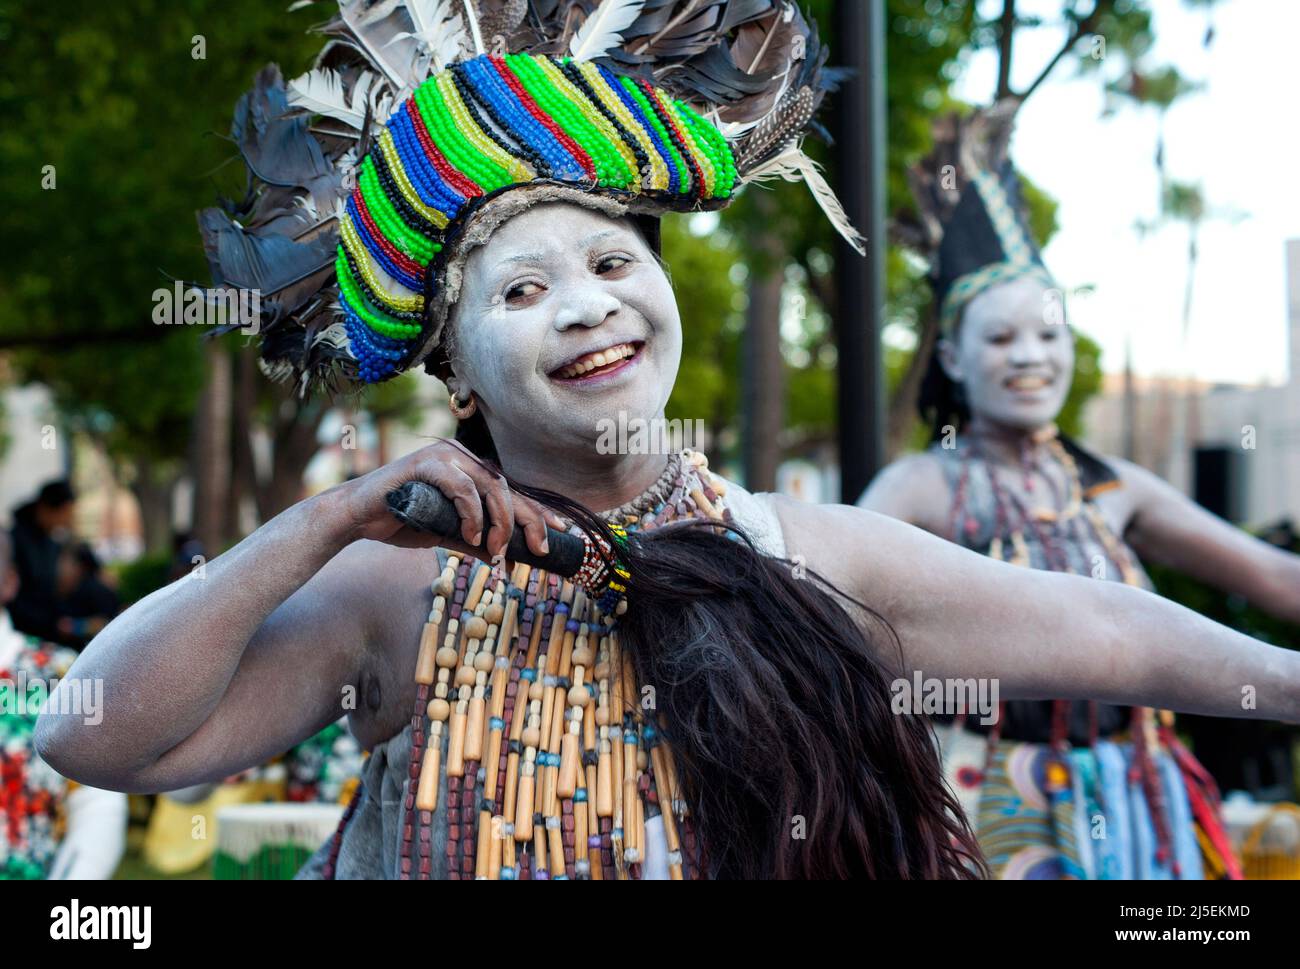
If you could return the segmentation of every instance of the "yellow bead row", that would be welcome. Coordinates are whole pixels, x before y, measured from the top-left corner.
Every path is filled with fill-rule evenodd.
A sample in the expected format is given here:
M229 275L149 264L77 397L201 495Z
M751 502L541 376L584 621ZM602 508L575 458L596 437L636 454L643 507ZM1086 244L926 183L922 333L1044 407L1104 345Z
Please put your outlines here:
M648 179L649 183L646 187L652 190L666 190L669 185L669 176L667 168L654 144L644 132L640 124L636 121L618 96L610 90L605 80L592 62L585 61L577 66L600 99L619 121L640 143L650 163L651 169ZM642 177L644 185L646 177L643 172Z
M382 300L385 308L398 312L421 312L424 307L424 297L420 294L411 293L375 265L350 220L343 218L340 222L341 241L353 259L353 263L367 285L378 299ZM396 286L410 294L405 296L394 295L389 285Z
M673 101L660 93L660 100L668 111L672 113L677 126L689 143L694 160L700 167L705 185L704 196L713 197L717 182L717 175L707 148L695 132L689 118L684 117Z
M459 132L482 154L506 170L515 182L529 182L537 177L532 167L504 150L484 132L474 120L461 98L450 71L445 71L437 77L435 81Z
M378 146L387 164L388 169L406 201L439 229L444 229L449 221L446 215L423 202L415 188L410 182L400 159L390 130L386 127L378 139Z
M629 171L639 175L639 166L634 154L605 115L594 108L584 94L578 90L549 57L537 57L533 61L547 76L548 80L581 111L584 117L597 128L617 151L627 165Z

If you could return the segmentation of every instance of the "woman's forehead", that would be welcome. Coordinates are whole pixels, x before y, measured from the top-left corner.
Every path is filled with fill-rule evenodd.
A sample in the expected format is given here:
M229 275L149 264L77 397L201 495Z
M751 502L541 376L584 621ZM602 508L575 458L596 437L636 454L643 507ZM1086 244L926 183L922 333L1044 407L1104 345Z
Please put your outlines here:
M635 237L635 230L628 222L581 206L567 203L547 203L535 206L509 219L496 229L486 244L477 253L480 262L485 265L519 261L534 257L540 259L575 252L584 252L593 245L617 238Z
M970 324L972 329L990 326L1021 325L1035 326L1050 321L1048 317L1048 290L1037 280L1022 278L993 286L980 293L970 301L963 316L963 325Z

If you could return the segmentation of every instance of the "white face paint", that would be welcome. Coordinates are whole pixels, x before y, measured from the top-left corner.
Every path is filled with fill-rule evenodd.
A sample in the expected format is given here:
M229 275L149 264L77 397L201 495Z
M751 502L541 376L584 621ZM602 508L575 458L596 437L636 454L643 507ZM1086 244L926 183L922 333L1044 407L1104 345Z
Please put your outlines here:
M1016 430L1032 431L1055 420L1068 394L1074 370L1074 335L1050 303L1051 294L1039 281L1020 279L990 287L970 301L962 317L955 342L945 341L941 358L950 377L963 385L971 415Z
M567 202L536 205L498 227L486 244L472 251L466 261L461 292L449 323L453 329L451 362L462 398L472 389L498 447L533 449L567 445L595 445L600 418L653 418L661 416L677 375L681 351L681 322L671 285L643 238L631 224Z

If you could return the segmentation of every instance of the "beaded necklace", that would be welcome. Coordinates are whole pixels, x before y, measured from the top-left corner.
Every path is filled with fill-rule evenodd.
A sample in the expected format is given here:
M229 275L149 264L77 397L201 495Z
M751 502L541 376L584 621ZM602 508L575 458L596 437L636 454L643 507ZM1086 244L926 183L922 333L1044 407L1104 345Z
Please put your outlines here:
M46 648L37 639L26 637L26 645L8 667L0 667L0 880L44 879L53 863L61 835L61 807L68 783L36 755L32 737L38 713L48 694L48 684L71 664L71 650Z
M1084 525L1101 548L1107 563L1126 584L1140 586L1144 584L1131 556L1092 500L1086 498L1076 461L1055 435L1044 443L1053 461L1064 471L1068 494L1061 496L1052 477L1042 471L1041 457L1022 446L1021 464L1026 493L1034 493L1032 473L1039 472L1052 486L1054 505L1028 509L1021 497L1001 484L995 462L988 457L978 439L969 437L958 446L961 465L950 515L950 537L967 545L981 528L975 514L967 508L968 486L975 464L982 465L994 498L994 530L987 554L993 558L1027 566L1031 563L1025 533L1032 534L1044 551L1047 567L1054 571L1079 572L1070 564L1067 548L1085 546ZM1009 545L1012 551L1008 558L1006 550Z
M415 672L416 690L407 786L402 804L399 879L432 878L435 811L445 795L446 871L451 880L639 879L644 875L649 810L660 811L671 879L700 878L709 868L695 835L670 748L662 741L653 712L645 709L631 659L619 642L617 625L577 583L519 563L506 572L470 557L451 555L432 587L432 606L422 632ZM731 521L723 502L725 483L709 472L704 454L687 450L671 455L665 473L637 499L602 515L612 528L633 532L687 517ZM333 878L346 826L364 793L358 789L335 835L323 875Z

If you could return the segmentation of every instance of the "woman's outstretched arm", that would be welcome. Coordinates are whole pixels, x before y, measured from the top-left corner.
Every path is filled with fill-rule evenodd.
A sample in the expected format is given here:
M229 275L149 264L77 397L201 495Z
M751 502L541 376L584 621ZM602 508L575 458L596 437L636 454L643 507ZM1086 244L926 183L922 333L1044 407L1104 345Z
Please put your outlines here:
M1108 458L1117 468L1124 483L1132 495L1133 510L1125 538L1144 559L1169 566L1217 588L1242 595L1258 607L1282 619L1300 624L1300 557L1257 539L1199 506L1156 475L1130 462Z
M1214 716L1253 717L1300 722L1300 653L1274 647L1224 627L1166 599L1120 583L1017 567L987 558L885 516L848 506L810 505L787 499L776 499L790 556L878 612L895 629L901 644L900 676L919 671L924 678L996 678L1000 699L1092 699ZM884 641L875 629L873 642Z

